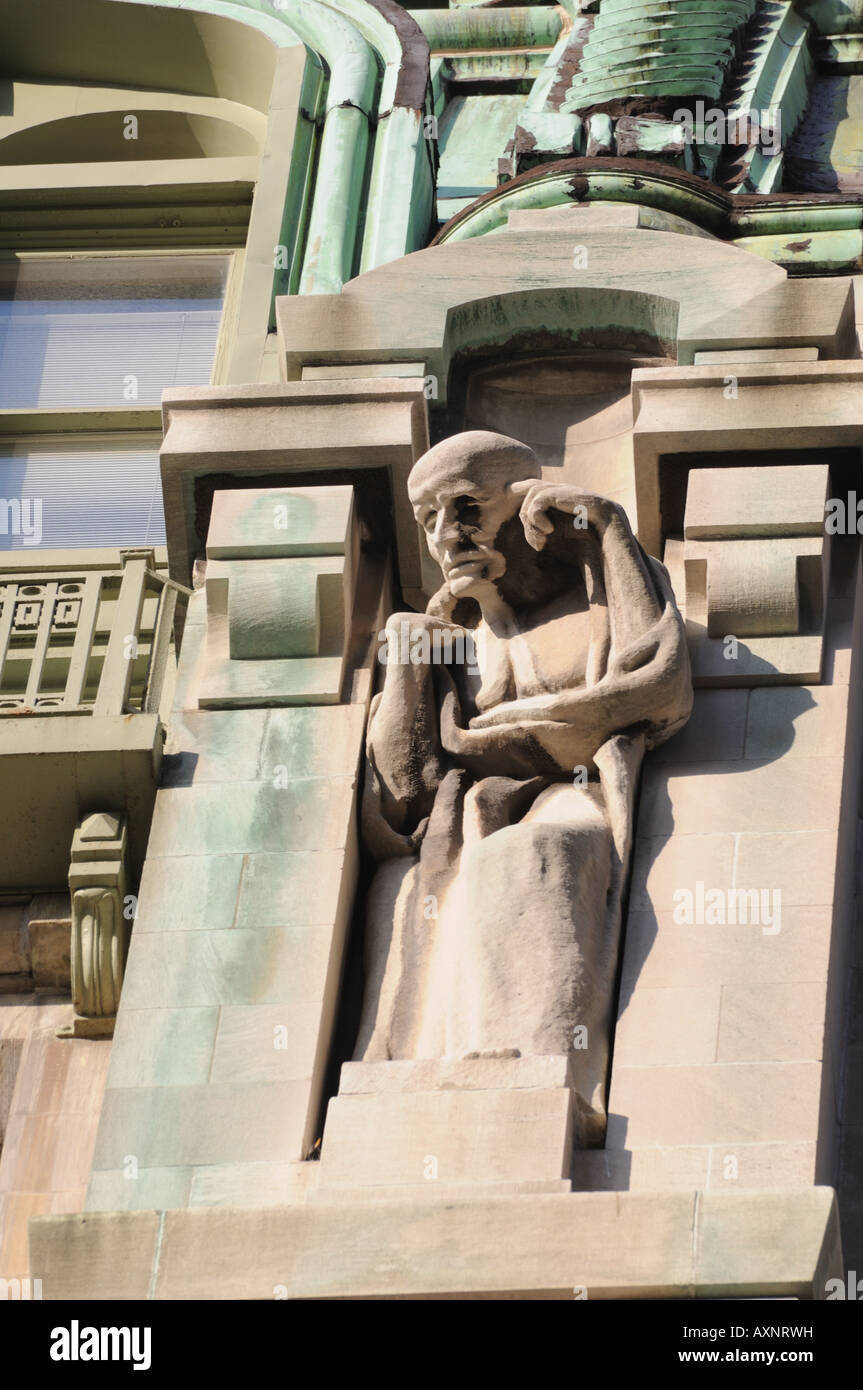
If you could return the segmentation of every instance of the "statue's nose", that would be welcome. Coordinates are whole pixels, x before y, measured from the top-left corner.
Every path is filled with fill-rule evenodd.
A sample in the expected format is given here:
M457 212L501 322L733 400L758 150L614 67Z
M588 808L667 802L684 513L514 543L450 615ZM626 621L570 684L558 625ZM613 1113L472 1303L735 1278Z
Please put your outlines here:
M461 534L461 529L454 509L444 508L439 513L435 527L435 538L438 543L459 539Z

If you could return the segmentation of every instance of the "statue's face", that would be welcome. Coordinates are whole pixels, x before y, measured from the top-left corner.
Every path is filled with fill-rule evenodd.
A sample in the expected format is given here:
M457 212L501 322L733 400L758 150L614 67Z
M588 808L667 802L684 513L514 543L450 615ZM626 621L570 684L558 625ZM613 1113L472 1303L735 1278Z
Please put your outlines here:
M475 593L501 577L506 569L506 556L493 545L503 525L519 511L521 498L508 487L510 479L501 477L500 470L493 470L490 476L475 468L429 476L410 492L416 518L426 533L430 552L440 565L452 595L459 597Z

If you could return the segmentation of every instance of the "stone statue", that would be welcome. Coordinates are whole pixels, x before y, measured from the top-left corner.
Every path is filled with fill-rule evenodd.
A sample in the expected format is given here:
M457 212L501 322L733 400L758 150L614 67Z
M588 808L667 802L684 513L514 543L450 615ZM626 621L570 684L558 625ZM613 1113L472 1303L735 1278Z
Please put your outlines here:
M583 1144L600 1141L605 1123L604 1092L621 918L638 776L644 751L670 737L690 716L692 691L684 633L665 570L641 550L619 505L565 483L542 482L537 458L527 446L496 433L472 431L446 439L420 458L409 476L409 498L445 580L424 614L396 613L387 624L384 687L371 704L362 821L365 842L378 864L367 898L365 998L354 1060L501 1057L568 1055Z

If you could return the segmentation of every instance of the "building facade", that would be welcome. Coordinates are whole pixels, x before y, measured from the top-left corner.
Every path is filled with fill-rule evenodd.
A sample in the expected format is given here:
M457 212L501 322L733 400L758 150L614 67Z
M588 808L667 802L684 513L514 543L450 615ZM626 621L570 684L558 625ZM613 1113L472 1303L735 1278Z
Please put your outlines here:
M40 1281L44 1299L822 1297L863 1259L863 989L859 896L863 378L855 295L863 272L863 13L844 0L687 0L407 7L384 0L0 0L0 595L0 1279ZM605 798L616 879L592 888L573 839L552 893L547 844L524 878L498 836L538 822L501 782L560 791L563 762L463 753L464 770L495 784L493 834L482 781L460 791L486 848L445 903L433 856L456 822L440 799L409 824L399 781L435 690L445 757L445 669L474 658L416 651L415 632L471 633L416 480L501 465L494 436L528 456L551 535L573 544L572 507L587 507L585 529L626 537L630 580L617 550L583 604L514 623L510 654L519 700L549 669L589 608L609 623L600 707L631 710L605 676L658 666L677 694L614 716L594 750L565 764L571 786ZM447 1012L458 989L476 1014L478 981L511 970L500 1021L540 992L543 943L571 909L580 951L572 1041L513 1046L489 1024L476 1047ZM387 938L385 969L370 946L384 891L374 867L418 855L422 929ZM401 1019L440 996L445 1041L396 1041ZM595 972L578 926L600 899L617 924ZM641 601L636 570L659 603L634 666L621 634ZM366 1037L371 979L397 1022ZM509 510L525 572L545 543ZM378 855L369 807L379 789L389 828ZM665 661L663 621L686 639ZM467 865L468 809L453 853ZM574 826L570 808L539 823Z

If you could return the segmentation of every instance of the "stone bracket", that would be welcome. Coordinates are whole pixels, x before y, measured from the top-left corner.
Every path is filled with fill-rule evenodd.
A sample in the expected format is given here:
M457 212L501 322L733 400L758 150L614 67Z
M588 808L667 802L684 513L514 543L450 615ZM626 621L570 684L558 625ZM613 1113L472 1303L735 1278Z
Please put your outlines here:
M686 624L695 685L744 685L774 681L814 683L821 680L829 550L823 524L829 474L828 465L694 468L689 473L683 539L668 538L664 556Z
M207 614L206 664L198 699L200 708L339 703L345 677L359 561L359 534L351 486L325 486L304 488L239 490L216 493L208 541L206 578Z
M130 924L124 913L126 890L126 826L123 819L110 813L97 813L86 818L76 830L73 838L69 876L72 912L71 951L71 981L74 1016L72 1023L58 1030L57 1037L113 1037L129 942Z

